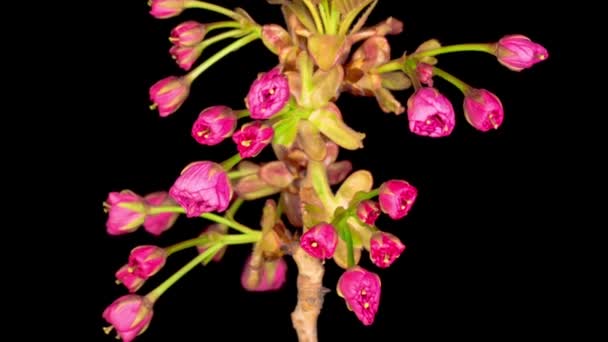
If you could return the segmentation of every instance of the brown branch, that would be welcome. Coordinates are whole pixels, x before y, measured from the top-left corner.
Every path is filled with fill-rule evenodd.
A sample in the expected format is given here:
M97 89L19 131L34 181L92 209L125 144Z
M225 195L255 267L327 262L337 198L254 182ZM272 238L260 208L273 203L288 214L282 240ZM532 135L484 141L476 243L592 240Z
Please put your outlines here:
M317 320L323 304L323 296L329 291L322 286L322 280L324 273L324 268L321 261L307 254L303 249L297 245L294 246L292 256L298 267L297 287L298 291L298 300L295 308L291 315L293 325L297 333L299 342L317 342Z

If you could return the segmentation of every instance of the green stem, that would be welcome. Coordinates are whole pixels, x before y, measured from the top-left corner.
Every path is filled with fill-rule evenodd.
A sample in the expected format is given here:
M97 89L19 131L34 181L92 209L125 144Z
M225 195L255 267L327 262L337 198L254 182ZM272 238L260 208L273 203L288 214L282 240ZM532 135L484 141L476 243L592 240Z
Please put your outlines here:
M166 255L167 257L176 252L192 247L205 244L205 243L209 242L209 240L207 236L201 236L203 237L199 237L182 241L182 242L177 243L165 248Z
M200 48L205 48L215 43L225 39L230 38L240 37L248 33L248 31L243 30L239 29L235 29L233 30L227 31L209 38L204 40L199 44Z
M347 240L349 241L346 241L347 245L347 263L349 268L355 266L354 250L352 238L352 231L350 231L350 227L345 228L349 230L349 234L347 236Z
M255 174L259 171L257 170L236 170L238 171L234 171L228 172L228 178L231 179L236 179Z
M242 198L238 197L237 198L232 204L226 212L224 216L228 219L234 220L234 216L244 201Z
M324 27L324 31L328 34L333 34L335 33L331 31L329 12L329 10L327 6L327 0L322 0L318 7L323 25Z
M303 0L304 3L308 9L312 16L315 24L316 30L317 28L318 33L324 33L322 23L316 8L315 7L310 1L311 0Z
M157 287L145 296L153 303L169 288L187 273L210 256L216 254L223 246L222 242L212 246L200 254L185 265L176 272Z
M358 195L356 199L360 201L359 202L366 200L371 199L377 196L378 196L380 188L376 188L366 193Z
M208 24L207 24L205 28L207 33L211 31L216 29L227 28L241 28L242 25L239 22L235 21L222 21L220 22L216 22Z
M234 155L221 163L221 164L224 169L224 170L229 171L237 164L242 160L240 159L242 159L239 153L238 153Z
M231 53L246 45L251 42L259 38L259 32L257 30L244 37L243 37L227 46L218 52L202 63L190 72L183 77L190 83L206 70L222 58Z
M246 117L250 115L250 111L248 109L244 109L235 112L238 120L239 119Z
M379 66L373 70L376 73L385 73L395 71L403 70L404 59L403 58L399 58L388 62Z
M187 1L185 4L185 8L198 8L207 10L222 14L233 19L237 21L241 19L241 16L235 12L227 9L223 7L206 2L202 1Z
M261 233L231 219L229 219L219 215L211 213L204 213L200 215L200 217L222 224L223 224L245 234L256 234L261 235ZM149 209L148 214L152 215L164 213L185 213L185 209L180 206L159 206L157 207L153 207Z
M465 94L472 88L464 82L452 75L436 67L433 67L433 74L438 76L444 79L452 84Z
M229 245L241 244L254 243L260 240L261 237L259 235L245 234L237 234L233 235L226 235L222 237L220 241L224 244Z
M324 207L327 211L331 213L335 210L336 206L335 199L333 196L327 177L327 171L325 166L321 161L310 160L308 163L308 172L311 179L312 186L317 196L322 203Z
M410 57L415 57L417 58L431 56L435 56L441 54L457 52L473 51L477 51L489 53L493 54L495 50L495 44L489 43L472 43L470 44L461 44L451 45L425 51L415 53Z

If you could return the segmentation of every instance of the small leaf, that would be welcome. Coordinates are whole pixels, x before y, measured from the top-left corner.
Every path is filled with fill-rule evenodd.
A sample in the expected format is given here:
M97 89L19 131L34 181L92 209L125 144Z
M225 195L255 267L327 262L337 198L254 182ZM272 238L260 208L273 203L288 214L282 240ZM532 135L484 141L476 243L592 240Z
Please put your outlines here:
M345 124L342 120L338 118L339 109L331 103L327 106L315 111L310 115L309 119L321 132L338 145L349 150L354 150L363 147L362 141L365 137L365 134L357 132Z
M352 163L347 160L342 161L331 164L327 167L328 179L330 185L338 184L344 180L348 174L352 171Z
M273 187L267 184L262 180L261 180L257 174L252 175L240 178L236 183L234 187L234 191L238 194L238 196L246 200L252 200L264 197L280 192L280 188Z
M342 66L335 66L328 71L324 71L320 69L315 72L312 79L313 90L310 95L310 101L309 105L313 108L318 108L325 105L333 98L337 97L339 90L344 78L344 72Z
M260 178L268 184L268 185L279 188L284 188L288 186L294 180L294 176L292 174L288 169L285 163L281 161L274 161L263 165L260 169L259 174Z
M398 115L402 114L405 110L402 104L397 100L395 98L390 91L384 88L379 88L374 91L374 94L379 105L383 112L388 113L392 112Z
M274 132L273 143L276 144L283 145L287 147L291 146L294 141L296 137L297 131L297 126L299 118L292 116L287 118L286 118L279 121L273 125Z
M421 52L436 49L441 47L441 45L439 41L435 39L431 39L431 40L426 41L419 46L416 50L415 52ZM434 57L430 56L426 56L419 59L420 62L423 62L428 64L433 65L437 64L437 59Z
M345 44L346 41L345 36L341 35L319 34L313 34L308 39L307 47L310 54L319 68L326 71L332 68L344 53L347 50Z
M406 74L400 71L390 72L381 74L382 84L383 87L390 90L404 90L410 88L412 84L410 79L408 78Z
M298 140L299 144L303 149L309 158L320 161L324 159L326 155L327 151L325 142L322 137L318 129L312 124L307 120L300 120L298 124Z
M290 224L297 228L302 227L303 225L302 219L300 197L296 194L291 193L287 191L282 191L280 198L280 202L283 208L288 220Z
M339 206L349 207L348 206L350 202L357 192L361 191L368 192L370 191L373 185L373 179L372 175L369 171L365 170L358 170L350 175L343 183L340 187L336 193L335 198Z

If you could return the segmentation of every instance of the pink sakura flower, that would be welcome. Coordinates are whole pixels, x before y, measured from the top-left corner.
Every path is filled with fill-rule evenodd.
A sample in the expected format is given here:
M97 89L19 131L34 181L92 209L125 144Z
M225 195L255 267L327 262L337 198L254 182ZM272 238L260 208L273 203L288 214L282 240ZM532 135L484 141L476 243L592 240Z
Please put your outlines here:
M379 192L379 201L381 210L395 220L399 219L407 215L409 212L416 199L418 192L416 188L405 181L401 180L389 180L381 185Z
M429 86L430 87L434 86L433 85L433 66L429 64L423 62L419 62L416 67L416 74L420 82Z
M359 219L363 222L369 225L374 225L381 212L380 208L377 202L370 200L366 200L359 203L357 208L356 213Z
M442 137L450 135L454 128L455 124L455 115L453 107L450 101L435 88L426 87L418 90L409 98L407 103L408 109L407 109L410 131L419 135L433 137Z
M161 214L147 215L143 224L145 230L153 235L158 236L165 231L172 227L179 215L179 213L159 213ZM156 206L172 206L176 204L171 198L168 193L169 192L161 191L148 194L144 198L148 208L153 208Z
M320 223L307 230L300 238L300 246L310 255L319 259L328 259L334 256L338 241L338 236L335 228L331 224L325 223Z
M499 40L496 46L496 55L499 62L511 70L516 71L520 71L531 67L537 63L547 59L549 55L546 49L539 44L532 41L527 37L522 35L507 35Z
M287 78L276 68L270 71L260 75L253 83L250 88L246 100L247 109L249 109L251 118L256 119L268 119L283 109L287 103L290 97L290 92Z
M504 119L504 112L502 104L498 97L489 91L484 89L472 89L465 96L463 107L466 120L475 128L483 132L485 132L491 129L497 129L502 123Z
M186 167L170 189L169 193L176 202L186 210L187 217L195 217L199 216L203 213L214 211L222 212L227 208L232 197L233 192L227 175L222 166L216 163L208 161L201 161L192 163Z
M176 46L194 46L203 41L207 31L206 25L193 20L189 20L182 23L173 28L171 32L169 40Z
M397 259L406 248L406 247L397 237L392 234L384 232L375 232L370 239L370 258L375 265L381 268L387 268Z
M272 127L262 123L261 121L253 121L242 126L240 130L234 133L232 137L233 141L237 144L237 148L241 157L244 158L248 158L257 156L271 141L275 132Z
M379 307L381 291L381 280L377 274L368 271L358 266L354 266L344 272L338 281L337 288L338 295L344 298L349 309L353 311L357 317L364 325L368 326L372 324Z
M194 123L191 132L192 136L199 144L211 146L218 144L233 133L235 129L237 121L237 118L232 109L226 106L212 106L202 111Z
M116 329L117 335L124 342L131 342L137 336L144 332L149 325L153 315L153 303L145 297L137 295L130 294L121 297L116 300L104 310L102 317L112 326L103 329L108 335L112 329Z
M200 237L206 236L210 239L208 240L212 240L216 237L226 234L226 226L216 223L214 223L205 228L199 236ZM226 246L224 246L215 254L212 260L216 262L220 262L226 250ZM199 245L196 247L199 254L201 254L209 248Z
M190 84L185 78L181 77L170 76L159 81L152 86L149 91L150 100L153 102L152 109L157 108L161 117L165 117L173 113L179 109L189 95L190 88Z
M105 209L108 213L108 218L106 224L108 234L113 235L119 235L133 232L139 228L139 226L143 224L146 216L146 206L143 198L129 190L125 190L120 192L111 192L104 204Z
M185 9L186 0L148 0L148 3L151 8L149 13L153 16L158 19L165 19L177 16Z
M166 252L161 248L156 246L146 245L144 246L139 246L133 249L130 254L128 263L119 269L116 273L117 283L122 283L132 293L137 291L144 283L147 279L157 273L164 265L166 261Z
M202 49L197 46L186 46L174 45L170 48L169 52L180 68L186 71L190 70L195 62L199 58L202 53Z
M275 260L267 261L263 261L259 268L254 267L250 264L251 256L246 261L244 269L241 276L241 284L246 290L256 292L271 291L280 289L285 282L286 278L287 264L283 258L279 258Z

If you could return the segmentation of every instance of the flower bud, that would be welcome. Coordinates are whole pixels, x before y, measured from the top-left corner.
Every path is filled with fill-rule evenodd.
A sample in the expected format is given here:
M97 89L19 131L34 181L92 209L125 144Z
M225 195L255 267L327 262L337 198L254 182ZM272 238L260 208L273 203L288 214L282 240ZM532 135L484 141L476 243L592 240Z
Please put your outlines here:
M158 108L159 114L161 117L165 117L173 113L179 109L189 95L190 85L185 78L170 76L159 81L152 86L149 91L150 100L154 103L150 108Z
M504 112L502 104L498 97L489 91L484 89L473 89L466 94L463 106L466 120L475 128L483 132L485 132L493 128L496 129L502 124L504 117Z
M206 25L193 20L189 20L178 25L172 29L171 34L169 39L174 45L183 46L194 46L201 42L204 38L206 34Z
M370 259L375 265L381 268L387 268L397 259L406 248L406 247L395 235L380 231L373 234L370 240Z
M158 19L165 19L177 16L185 9L186 0L149 0L148 3L150 7L150 14Z
M212 241L223 235L225 235L227 231L227 226L218 223L214 223L205 228L199 237L207 236L209 239L209 241ZM226 245L217 252L211 260L217 262L221 261L226 250ZM196 247L200 255L209 248L200 245Z
M455 124L455 115L453 107L450 101L435 88L422 88L417 91L409 98L407 103L408 109L407 109L410 131L419 135L433 137L442 137L450 135L454 128Z
M172 227L179 215L179 213L159 213L161 214L147 215L143 224L145 230L150 233L157 236ZM156 206L172 206L176 204L174 200L169 196L168 192L162 191L152 193L145 196L144 199L149 208L153 208Z
M105 309L102 316L112 326L104 329L108 334L112 328L116 329L117 335L124 342L131 342L137 336L144 332L149 325L153 315L153 303L149 301L146 297L131 294L120 297Z
M522 35L507 35L499 40L496 47L496 55L499 62L511 70L518 71L531 67L535 64L548 58L548 53L546 49L539 44L532 41L527 37Z
M267 261L262 262L258 269L254 269L257 267L250 264L251 257L249 257L246 262L241 277L241 284L246 290L256 292L271 291L280 289L285 282L286 279L287 265L283 258L279 258L275 260Z
M193 125L191 132L192 136L199 144L211 146L218 144L233 133L235 129L237 121L236 114L228 106L212 106L202 111Z
M357 317L364 325L368 326L372 324L379 307L381 291L381 280L377 274L368 271L358 266L354 266L344 272L338 281L337 288L338 295L344 298L349 309L353 311Z
M186 71L189 71L198 58L202 55L202 49L197 46L186 46L174 45L170 48L169 52L180 68Z
M146 206L144 201L141 197L129 190L124 190L120 192L111 192L108 197L104 205L108 214L108 218L106 224L108 234L113 235L119 235L133 232L139 228L139 226L143 224L146 216Z
M366 200L359 203L356 211L357 215L361 221L369 225L374 225L381 212L380 208L377 202L370 200Z
M389 180L381 185L379 192L379 202L381 210L395 220L402 218L408 214L417 197L417 189L406 181L400 180Z

